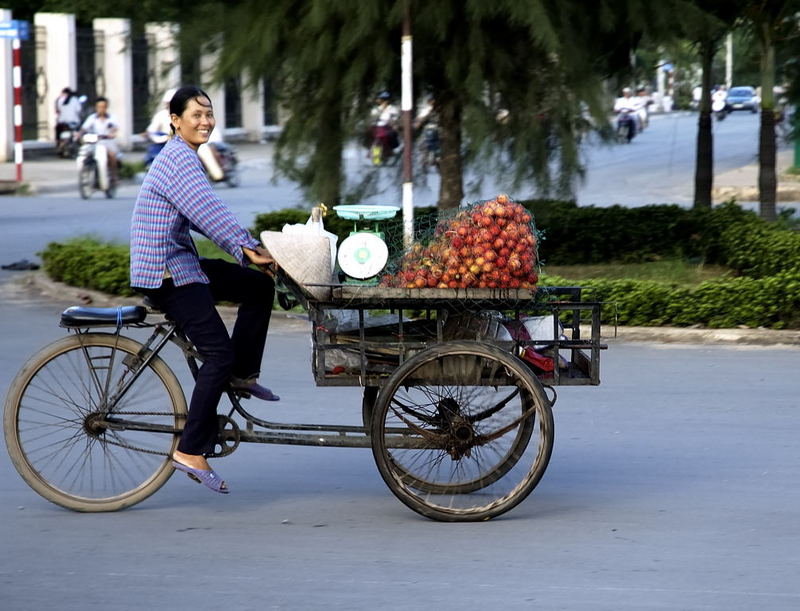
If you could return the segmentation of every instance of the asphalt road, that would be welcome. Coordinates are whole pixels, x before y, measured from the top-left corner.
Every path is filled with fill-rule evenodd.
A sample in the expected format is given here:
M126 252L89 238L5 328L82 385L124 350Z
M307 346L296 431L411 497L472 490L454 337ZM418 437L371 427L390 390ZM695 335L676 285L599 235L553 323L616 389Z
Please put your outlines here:
M797 609L800 604L800 519L797 381L800 353L797 349L753 349L615 344L603 356L601 387L563 389L555 409L556 445L548 471L532 496L510 513L486 524L442 524L423 519L400 504L382 483L368 450L277 446L245 446L215 464L234 490L229 497L214 495L177 473L159 492L134 508L113 514L75 514L48 503L27 487L0 452L0 594L4 611L28 611L57 607L60 611L167 609L559 609L579 610L660 609ZM358 423L358 389L316 389L310 374L307 322L275 320L263 368L268 382L282 397L280 404L258 406L259 414L290 421ZM32 299L7 284L0 286L0 391L3 395L24 359L47 341L63 336L55 322L64 303Z

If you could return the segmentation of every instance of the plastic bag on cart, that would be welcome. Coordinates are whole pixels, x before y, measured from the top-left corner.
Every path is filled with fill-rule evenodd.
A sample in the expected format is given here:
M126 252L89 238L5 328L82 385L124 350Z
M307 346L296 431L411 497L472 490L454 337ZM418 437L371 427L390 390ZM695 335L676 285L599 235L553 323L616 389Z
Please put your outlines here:
M496 311L486 310L479 313L466 312L462 314L449 315L443 326L443 339L448 340L469 339L489 342L509 351L513 349L514 339L504 324L504 319L501 313Z
M335 270L338 236L335 234L326 230L321 216L318 221L314 219L313 213L308 219L305 224L285 224L281 232L293 235L301 234L302 235L317 235L325 237L329 240L330 244L331 275Z

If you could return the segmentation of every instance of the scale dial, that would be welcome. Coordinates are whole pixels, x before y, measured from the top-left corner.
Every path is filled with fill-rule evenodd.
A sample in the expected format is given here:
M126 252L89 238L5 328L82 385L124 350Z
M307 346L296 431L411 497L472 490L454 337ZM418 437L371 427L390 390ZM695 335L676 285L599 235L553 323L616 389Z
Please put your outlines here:
M350 277L361 280L370 278L381 272L388 259L388 249L384 241L376 233L366 232L356 232L347 237L340 245L338 251L338 262L343 272Z

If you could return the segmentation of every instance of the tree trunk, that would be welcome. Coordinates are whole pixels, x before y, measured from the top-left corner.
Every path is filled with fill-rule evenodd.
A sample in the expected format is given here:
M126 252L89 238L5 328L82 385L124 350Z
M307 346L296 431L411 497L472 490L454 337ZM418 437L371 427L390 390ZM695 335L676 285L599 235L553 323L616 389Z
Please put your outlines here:
M310 187L311 195L317 200L330 206L340 203L342 183L342 169L343 135L340 103L332 102L321 105L319 120L317 124L317 137L309 169L313 174Z
M702 92L699 108L696 157L694 207L700 209L710 209L712 205L713 167L713 142L711 108L711 76L714 53L714 43L709 37L701 41L701 52L702 74L701 84Z
M439 164L440 180L440 188L438 206L440 210L456 208L460 205L464 195L463 186L463 167L461 154L462 142L462 107L460 101L450 95L441 95L440 100L440 139L442 152Z
M758 178L759 194L759 216L768 221L776 221L776 192L777 188L776 167L775 116L774 92L775 72L775 50L773 41L771 24L762 21L759 28L760 32L759 38L761 55L761 113L759 147L759 174Z

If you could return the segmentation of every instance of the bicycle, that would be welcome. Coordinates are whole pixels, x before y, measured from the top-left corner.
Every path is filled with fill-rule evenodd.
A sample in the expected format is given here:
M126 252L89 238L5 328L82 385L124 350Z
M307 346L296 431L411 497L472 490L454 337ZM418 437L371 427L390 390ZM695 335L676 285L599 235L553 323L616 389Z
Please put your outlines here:
M218 415L218 434L213 456L227 456L243 442L317 446L370 448L383 480L399 500L418 513L440 521L472 521L490 519L515 507L535 489L549 462L554 433L552 407L556 399L554 385L599 385L600 315L600 304L580 301L580 289L558 289L572 300L536 302L531 291L477 289L460 295L451 290L424 297L408 290L341 286L329 300L311 300L278 269L278 277L308 311L312 327L312 369L317 386L360 386L363 390L360 425L278 423L259 419L241 405L247 394L228 387L229 411ZM149 320L147 306L104 308L74 306L61 313L61 325L71 333L35 353L13 380L5 402L3 420L6 445L15 468L34 491L55 504L80 512L116 511L145 500L165 484L174 471L171 460L187 415L187 403L179 380L160 355L167 344L177 345L195 378L202 358L177 325L168 319ZM464 306L502 311L548 310L554 323L552 340L515 340L516 349L484 339L447 338L443 322L451 316L469 316ZM545 344L557 355L565 348L574 355L571 363L538 373L514 351L524 346ZM331 311L352 310L359 322L353 331L328 329ZM396 319L383 328L368 325L370 313L395 311ZM580 339L580 312L591 312L591 339ZM561 315L572 315L571 339L561 338L557 322ZM126 328L150 330L143 343L121 333ZM405 314L424 312L415 323Z

